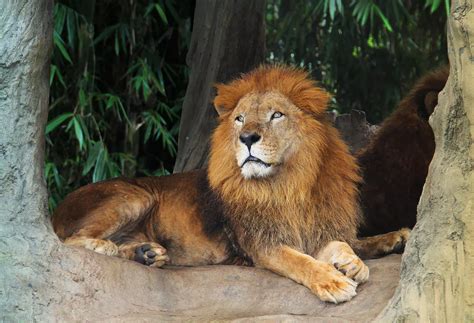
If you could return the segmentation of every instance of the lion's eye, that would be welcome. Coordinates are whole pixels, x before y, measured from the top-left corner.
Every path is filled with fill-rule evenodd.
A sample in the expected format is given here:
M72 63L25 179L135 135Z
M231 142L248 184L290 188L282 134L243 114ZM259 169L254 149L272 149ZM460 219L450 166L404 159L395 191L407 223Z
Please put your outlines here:
M271 117L271 120L281 118L285 115L283 113L276 111L278 112L273 113Z
M241 115L240 115L236 117L235 120L235 121L239 123L243 123L244 121L244 117Z

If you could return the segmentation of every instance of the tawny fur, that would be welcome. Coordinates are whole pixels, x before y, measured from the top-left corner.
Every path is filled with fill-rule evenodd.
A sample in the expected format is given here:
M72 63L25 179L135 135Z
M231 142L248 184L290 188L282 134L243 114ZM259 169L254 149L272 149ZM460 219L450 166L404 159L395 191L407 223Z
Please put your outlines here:
M368 280L368 269L351 247L365 257L386 254L403 245L408 237L397 231L389 236L375 237L369 242L356 240L356 235L361 213L357 201L358 167L336 130L326 121L324 114L329 96L300 70L278 66L269 68L264 66L226 85L219 85L215 105L220 115L219 124L212 136L211 153L208 170L167 176L136 179L116 179L86 186L70 194L58 208L53 217L53 224L58 236L68 244L85 247L103 253L136 260L150 266L160 266L165 262L175 265L196 265L240 262L239 258L293 279L307 287L323 300L337 303L351 299L355 294L356 284ZM258 139L250 146L244 145L241 137L245 134L258 134ZM246 153L260 158L260 162L241 162ZM273 119L276 111L279 119Z
M444 87L449 74L449 67L447 66L429 73L418 80L409 93L401 102L393 114L384 121L377 133L366 148L361 151L357 157L362 170L364 182L361 186L361 204L364 216L364 222L360 229L360 236L367 236L384 233L406 227L412 228L416 222L417 206L428 171L428 168L434 153L435 145L433 132L427 120L438 103L438 94Z
M356 230L360 216L357 201L357 184L360 180L357 166L347 147L340 138L338 133L326 120L324 112L329 98L327 94L308 79L306 73L295 69L273 68L262 68L227 85L218 86L218 93L214 103L221 112L221 120L212 138L212 146L208 173L211 186L220 193L227 206L229 220L233 231L240 232L238 241L249 253L253 249L260 250L280 244L288 245L309 254L314 254L331 240L338 240L352 242L356 237ZM267 93L273 91L280 93L291 100L301 111L294 114L299 126L294 135L302 138L300 147L278 173L267 180L246 180L242 178L239 167L234 161L234 153L229 148L229 142L233 141L233 117L230 117L239 100L249 93Z

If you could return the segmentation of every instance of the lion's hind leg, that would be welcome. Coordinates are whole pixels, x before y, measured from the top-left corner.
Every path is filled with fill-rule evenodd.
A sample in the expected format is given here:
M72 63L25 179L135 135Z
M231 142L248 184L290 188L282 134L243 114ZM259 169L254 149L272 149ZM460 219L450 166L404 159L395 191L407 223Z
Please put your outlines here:
M332 265L346 276L359 283L366 282L369 277L369 269L359 257L355 253L347 243L339 241L331 241L329 244L319 251L315 258L318 260L326 262Z
M382 257L389 254L396 253L401 253L404 251L405 245L409 237L411 230L407 228L405 228L395 231L370 237L362 238L354 242L352 246L358 255L363 259L377 258Z
M154 196L145 188L140 186L132 180L117 179L88 185L79 189L68 195L64 201L58 206L52 220L54 229L58 236L66 245L83 247L101 254L112 256L121 256L119 247L121 244L120 237L137 235L135 233L140 231L145 219L152 218L153 213L157 206Z
M91 238L80 236L72 236L74 237L67 238L64 242L66 245L82 247L96 252L102 254L110 256L114 256L118 255L119 249L116 244L109 240Z

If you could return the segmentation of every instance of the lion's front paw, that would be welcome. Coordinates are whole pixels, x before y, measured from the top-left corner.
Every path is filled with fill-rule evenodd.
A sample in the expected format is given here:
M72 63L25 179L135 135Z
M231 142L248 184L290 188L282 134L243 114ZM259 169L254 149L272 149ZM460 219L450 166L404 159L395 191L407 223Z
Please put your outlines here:
M326 247L321 250L317 256L318 259L332 265L346 276L354 280L358 283L366 282L369 277L369 269L346 242L336 241L331 241Z
M310 289L323 301L335 303L339 303L347 301L353 298L356 294L357 283L353 280L344 275L332 266L328 264L328 267L324 269L325 271L320 274L314 276L315 281L310 284Z
M166 254L166 249L156 243L149 243L145 243L136 247L135 252L134 260L145 265L153 267L160 267L164 265L170 259Z
M349 253L341 252L342 253L335 255L332 259L334 267L345 275L358 283L366 282L369 278L369 268L364 263L357 255Z

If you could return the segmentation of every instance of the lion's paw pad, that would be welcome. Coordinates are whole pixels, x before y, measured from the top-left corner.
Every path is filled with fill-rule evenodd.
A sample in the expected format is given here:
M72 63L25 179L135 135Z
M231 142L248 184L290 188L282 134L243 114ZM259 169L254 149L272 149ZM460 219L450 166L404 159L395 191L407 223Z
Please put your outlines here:
M138 262L148 266L159 267L163 266L170 258L166 255L166 249L158 244L152 243L147 243L137 247L135 250L135 255L134 260Z

